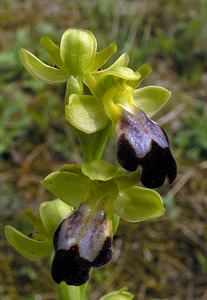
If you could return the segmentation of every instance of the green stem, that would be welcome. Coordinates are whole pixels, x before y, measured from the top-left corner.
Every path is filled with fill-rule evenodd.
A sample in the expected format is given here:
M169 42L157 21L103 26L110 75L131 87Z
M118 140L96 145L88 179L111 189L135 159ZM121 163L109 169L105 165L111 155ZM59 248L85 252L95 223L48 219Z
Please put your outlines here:
M58 288L58 299L61 300L86 300L85 294L87 285L87 283L81 286L70 286L64 283L60 283L62 284L59 284L57 290Z

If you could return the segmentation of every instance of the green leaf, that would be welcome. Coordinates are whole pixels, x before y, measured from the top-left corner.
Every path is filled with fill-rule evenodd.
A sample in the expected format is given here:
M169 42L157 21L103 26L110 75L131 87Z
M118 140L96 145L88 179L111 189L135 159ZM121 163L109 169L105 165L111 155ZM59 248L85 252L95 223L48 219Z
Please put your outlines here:
M52 244L48 241L38 241L30 238L26 236L19 231L12 227L8 225L6 226L5 227L5 234L6 238L11 245L15 248L15 250L25 257L31 260L37 260L49 254L52 250Z
M127 190L120 192L116 202L114 208L115 213L127 221L132 222L138 222L150 219L157 217L162 216L165 212L162 199L160 195L156 191L140 187L132 187Z
M61 220L65 218L67 215L73 211L73 208L62 201L58 199L54 200L41 203L40 208L40 216L46 230L50 238L52 238L57 227Z
M42 181L42 183L45 188L67 204L74 207L78 207L81 202L83 201L85 196L87 192L87 180L84 176L77 174L65 171L58 171L50 174Z
M171 95L170 91L164 88L157 86L149 86L135 90L134 98L139 108L140 109L145 112L148 117L150 117L157 113L167 102Z
M40 38L40 43L43 48L47 50L47 51L50 55L54 62L57 66L62 67L63 65L60 56L60 50L59 46L55 44L51 38L47 36L44 36Z
M50 84L55 84L63 82L65 82L68 78L69 77L68 72L65 71L60 69L54 68L44 63L31 53L25 49L21 49L19 52L21 61L24 66L31 75L38 79L42 80L47 83Z
M81 76L93 66L94 61L96 53L97 46L97 42L95 37L92 32L85 30L76 29L72 28L65 31L62 36L60 46L60 55L65 67L69 69L72 75L77 75Z
M96 70L106 63L113 54L117 51L117 47L115 43L111 43L110 45L109 43L109 46L105 48L101 51L96 53L95 59L93 67L93 70Z
M100 300L130 300L134 299L134 296L130 293L124 288L123 289L109 293L99 299Z
M69 123L79 130L89 134L96 132L102 129L107 125L108 119L105 113L104 108L102 102L95 98L95 97L88 95L80 95L74 94L70 96L68 105L66 105L65 110L66 117Z
M24 215L33 226L36 232L41 233L39 234L45 235L46 233L45 229L41 220L38 214L36 214L33 210L28 208L29 209L25 209L23 213Z
M129 81L128 84L134 88L136 88L152 71L152 68L146 64L144 64L136 70L135 73L139 73L140 74L140 78L138 80L134 81Z
M117 173L117 170L115 166L108 162L103 160L95 160L89 163L84 163L82 166L82 171L84 175L89 177L92 181L93 180L107 181L115 177Z

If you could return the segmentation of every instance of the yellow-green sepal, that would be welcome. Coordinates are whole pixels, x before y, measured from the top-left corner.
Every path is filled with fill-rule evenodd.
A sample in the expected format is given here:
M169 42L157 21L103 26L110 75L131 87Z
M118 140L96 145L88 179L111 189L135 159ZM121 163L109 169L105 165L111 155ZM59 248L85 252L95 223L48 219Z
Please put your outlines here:
M162 87L158 86L147 86L136 90L134 94L134 99L139 109L140 109L145 112L148 117L150 117L157 113L166 104L169 99L171 95L170 91Z
M78 207L79 206L81 202L83 202L87 193L87 179L85 176L78 174L70 172L64 171L57 171L50 174L42 181L42 185L50 192L70 206L74 207Z
M97 47L97 42L95 37L92 32L85 30L72 28L65 31L62 36L60 46L60 56L62 61L64 65L70 72L70 74L75 75L82 77L84 73L91 69L93 65L96 53Z
M49 84L56 84L67 81L67 80L69 76L68 72L64 70L52 67L44 63L40 60L34 55L30 52L25 49L20 49L19 53L21 61L24 66L27 70L32 76L45 82Z
M118 215L123 219L130 222L138 222L143 221L157 217L159 217L163 215L165 211L162 199L160 195L156 191L149 189L135 186L123 191L119 192L119 195L114 205L114 212Z
M136 73L131 69L127 67L129 60L128 54L124 53L109 67L103 70L99 71L93 72L94 77L98 79L99 78L101 77L102 78L106 76L112 76L126 80L137 80L140 78L140 74L138 73Z
M94 133L102 129L107 125L108 119L104 110L104 107L101 101L94 97L90 95L84 95L72 94L69 98L69 104L65 106L65 113L67 121L73 126L79 130L84 132L90 134Z
M111 43L105 48L99 52L97 52L95 58L93 66L93 68L91 69L96 70L100 68L100 67L104 65L117 50L117 45L115 43Z
M73 211L73 207L72 207L68 205L64 202L59 199L54 199L56 200L47 201L40 204L39 212L40 214L41 220L47 232L48 236L52 239L59 223L63 219Z
M51 38L47 36L43 36L42 38L41 36L40 42L41 46L47 51L54 62L57 66L62 67L63 67L63 65L62 61L60 57L60 47L56 44L54 42Z
M37 260L51 253L52 251L52 245L51 241L47 240L41 240L41 241L33 239L23 234L19 231L14 228L14 227L8 225L6 226L5 227L5 235L7 240L17 252L28 259L33 260Z

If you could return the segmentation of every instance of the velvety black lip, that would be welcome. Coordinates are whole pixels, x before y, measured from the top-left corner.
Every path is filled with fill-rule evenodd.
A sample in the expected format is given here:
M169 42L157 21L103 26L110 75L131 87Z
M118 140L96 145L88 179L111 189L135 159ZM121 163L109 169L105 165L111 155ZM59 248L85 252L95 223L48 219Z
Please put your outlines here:
M111 261L112 255L112 250L111 245L112 247L112 241L110 237L107 237L103 245L103 246L95 260L93 261L92 266L95 267L100 267L106 264Z
M142 167L143 171L142 172L141 181L143 185L149 188L156 188L161 187L164 183L166 176L168 179L169 183L172 183L176 177L177 173L177 168L176 163L169 148L164 149L158 146L156 143L152 142L152 144L151 151L139 162Z
M79 250L77 245L76 245L67 250L65 250L61 249L56 251L52 265L51 274L55 282L59 284L60 282L64 281L69 285L79 286L83 284L89 279L89 275L91 264L90 262L85 259L81 258L79 254Z
M103 245L103 246L95 260L91 262L81 257L79 253L79 249L78 245L72 246L69 250L61 249L57 250L54 257L51 270L51 275L55 282L59 284L60 282L65 281L69 285L79 286L85 283L89 278L90 267L100 267L106 264L111 260L112 256L112 251L111 247L112 241L110 237L107 237Z
M141 181L143 185L149 188L157 188L163 185L166 177L168 178L169 183L172 183L176 177L177 173L177 166L170 149L169 141L167 135L161 127L150 119L141 111L137 109L135 116L127 111L123 111L123 115L117 130L118 139L117 158L122 167L129 171L135 171L141 164L142 170Z
M129 142L124 133L119 136L117 148L117 157L119 162L122 167L128 171L132 171L130 172L136 171L137 168L139 164L136 154L132 146Z

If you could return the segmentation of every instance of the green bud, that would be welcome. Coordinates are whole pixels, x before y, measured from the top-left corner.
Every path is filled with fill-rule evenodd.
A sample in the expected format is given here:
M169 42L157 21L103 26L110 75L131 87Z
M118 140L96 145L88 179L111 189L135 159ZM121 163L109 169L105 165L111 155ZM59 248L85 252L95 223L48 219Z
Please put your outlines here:
M83 74L92 68L94 61L96 53L97 46L97 42L95 37L92 32L86 30L74 29L67 29L63 34L61 39L60 48L60 55L62 62L63 60L64 65L70 72L73 75L83 76Z
M130 293L124 288L123 289L109 293L104 296L99 299L101 300L130 300L134 299L134 296Z
M103 160L95 160L89 163L84 163L82 166L82 171L84 175L89 177L92 181L93 180L107 181L115 177L117 173L117 170L115 166L108 162Z

